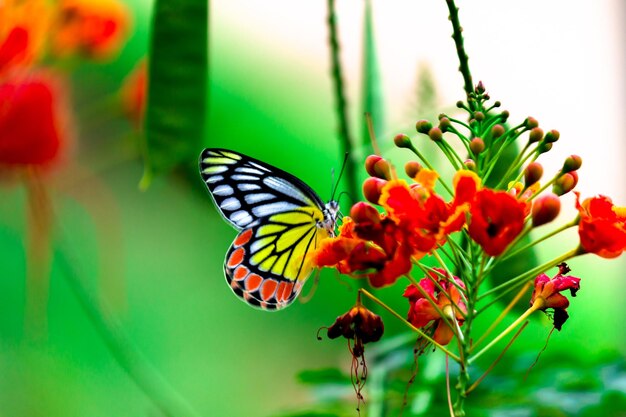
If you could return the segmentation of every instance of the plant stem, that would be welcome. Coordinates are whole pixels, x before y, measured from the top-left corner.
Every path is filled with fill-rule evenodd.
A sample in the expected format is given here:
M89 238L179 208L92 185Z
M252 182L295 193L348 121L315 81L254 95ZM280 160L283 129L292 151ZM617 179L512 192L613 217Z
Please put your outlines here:
M337 21L335 10L335 0L327 0L327 10L328 37L331 56L331 71L334 89L334 93L337 117L339 126L339 140L342 154L348 154L349 156L346 162L345 176L348 186L348 193L354 198L357 194L358 189L357 185L356 170L353 148L347 113L347 103L344 92L342 69L340 59L340 47L338 38Z
M468 59L469 59L464 47L464 42L462 34L462 28L459 21L458 13L459 9L455 5L454 0L446 0L449 12L449 18L452 24L453 29L453 33L452 37L455 43L457 54L460 64L459 68L464 80L464 90L468 96L472 93L474 89L471 75L468 63ZM473 104L467 103L471 106Z

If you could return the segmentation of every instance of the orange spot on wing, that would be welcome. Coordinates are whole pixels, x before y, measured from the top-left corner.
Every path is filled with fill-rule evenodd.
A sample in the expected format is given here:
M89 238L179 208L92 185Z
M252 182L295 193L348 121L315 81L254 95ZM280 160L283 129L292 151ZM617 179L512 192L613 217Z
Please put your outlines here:
M250 274L246 280L245 283L245 289L248 291L255 291L261 284L263 280L263 278L257 274Z
M286 286L286 282L281 282L278 287L276 294L276 297L277 301L282 302L284 299Z
M235 246L239 247L245 244L250 241L253 232L252 229L248 229L239 234L236 238L234 242Z
M238 248L232 252L227 262L227 266L231 268L233 268L241 263L245 254L245 250L242 248Z
M241 280L245 278L248 274L249 272L248 268L242 265L239 265L235 270L233 276L235 280Z
M265 301L269 300L274 294L278 285L278 284L275 280L271 279L267 279L262 285L260 290L261 298Z
M285 281L282 293L280 295L280 301L284 301L288 299L292 292L292 291L294 284L292 283L286 283Z

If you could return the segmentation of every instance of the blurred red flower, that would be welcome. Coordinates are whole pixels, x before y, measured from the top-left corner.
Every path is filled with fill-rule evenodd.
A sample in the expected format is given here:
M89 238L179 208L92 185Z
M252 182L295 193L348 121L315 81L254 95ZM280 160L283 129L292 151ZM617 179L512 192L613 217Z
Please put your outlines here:
M145 111L147 87L148 83L147 64L143 59L126 78L122 86L121 95L123 110L128 117L138 128L142 125Z
M58 86L46 77L38 75L32 75L28 78L15 77L0 83L0 164L9 165L47 165L57 158L64 144L65 140L61 123L61 117L58 101Z
M403 295L409 302L408 321L418 328L422 328L433 322L436 327L433 339L442 345L448 345L455 333L444 320L432 303L436 304L440 311L447 315L450 321L454 315L459 325L462 325L467 311L466 305L461 299L461 295L457 286L464 289L464 283L457 277L453 277L456 286L450 281L431 271L428 277L423 278L419 283L422 291L412 284L407 287ZM445 276L445 270L438 268L434 270ZM436 281L443 291L436 286Z
M117 0L61 0L53 34L54 51L60 56L76 54L84 55L88 58L105 59L118 52L129 31L130 21L130 15L125 5Z
M576 192L576 206L580 214L579 233L581 246L586 252L593 253L605 258L614 258L620 255L626 248L626 207L620 207L614 206L610 198L605 196L598 196L584 200L582 204L579 202L580 194Z
M550 308L554 310L554 327L560 331L562 326L569 316L565 309L569 306L569 300L563 295L559 293L569 289L572 297L576 296L576 292L580 289L580 278L562 275L570 271L566 264L559 264L559 273L551 279L546 274L542 274L536 277L534 290L531 298L530 305L533 306L536 302L539 309L543 311Z
M489 256L499 256L506 248L519 234L523 230L525 214L527 208L525 203L519 201L514 197L506 192L487 189L481 189L477 194L470 210L471 218L468 230L470 237L479 244Z

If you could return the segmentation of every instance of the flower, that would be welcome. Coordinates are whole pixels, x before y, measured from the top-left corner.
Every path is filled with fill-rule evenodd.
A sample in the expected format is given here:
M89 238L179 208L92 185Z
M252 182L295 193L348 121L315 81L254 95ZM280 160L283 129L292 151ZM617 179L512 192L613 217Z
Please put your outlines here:
M51 78L36 74L32 74L27 80L15 76L0 83L0 143L0 164L12 166L19 165L47 165L56 160L64 145L65 139L59 103L58 85L52 82Z
M560 331L562 326L569 316L565 309L569 306L569 301L561 292L569 289L572 297L576 297L576 293L580 288L580 278L562 275L570 271L566 264L563 263L559 265L559 272L551 279L546 274L542 274L536 277L534 290L529 304L540 310L545 311L550 308L554 310L554 327Z
M142 60L126 78L121 89L121 97L123 110L129 119L133 122L135 126L140 127L144 117L145 110L148 79L147 66L146 61Z
M514 197L506 192L487 189L482 189L477 192L475 201L473 202L470 210L471 218L468 230L470 237L479 244L489 256L499 256L506 248L519 234L523 230L526 207L526 203L519 201Z
M454 317L459 325L463 324L464 316L467 312L466 304L461 300L460 288L465 289L463 282L457 277L453 277L455 284L446 278L442 278L439 274L446 276L446 271L435 267L434 271L429 272L429 276L422 279L418 284L422 291L412 284L407 287L403 295L409 302L408 321L418 328L422 328L433 322L436 327L433 338L437 342L442 345L448 344L454 335L454 331L450 327L442 318L440 311L444 313L449 322ZM439 312L433 305L433 303L437 305ZM437 287L435 282L439 284Z
M581 247L585 252L594 253L604 258L614 258L620 255L626 248L626 207L618 207L614 206L610 198L605 196L598 196L584 200L582 204L579 202L580 194L576 191L576 206L580 214L579 233Z
M327 329L327 334L330 339L334 339L343 336L344 338L354 340L353 354L357 357L362 356L364 349L363 345L370 342L376 342L381 338L384 331L384 326L381 318L366 308L362 304L358 303L346 313L338 317L332 325Z
M409 272L412 266L411 260L412 250L408 243L408 236L405 230L397 226L395 222L387 216L381 216L374 207L363 202L354 205L351 211L351 217L345 217L337 237L323 240L317 250L310 252L312 264L318 267L336 267L340 273L368 278L372 286L381 287L392 284L401 276Z
M115 0L62 0L59 7L60 9L53 34L54 51L61 56L76 54L81 54L89 58L105 59L116 53L120 49L129 29L130 23L129 13L124 4Z

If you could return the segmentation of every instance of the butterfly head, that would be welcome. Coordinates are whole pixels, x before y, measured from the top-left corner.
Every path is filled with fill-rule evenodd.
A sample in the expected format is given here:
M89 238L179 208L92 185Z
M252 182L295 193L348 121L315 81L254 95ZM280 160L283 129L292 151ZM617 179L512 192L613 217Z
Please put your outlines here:
M324 219L323 226L328 232L331 237L335 237L335 231L338 215L339 217L339 202L332 200L325 204L324 213Z

